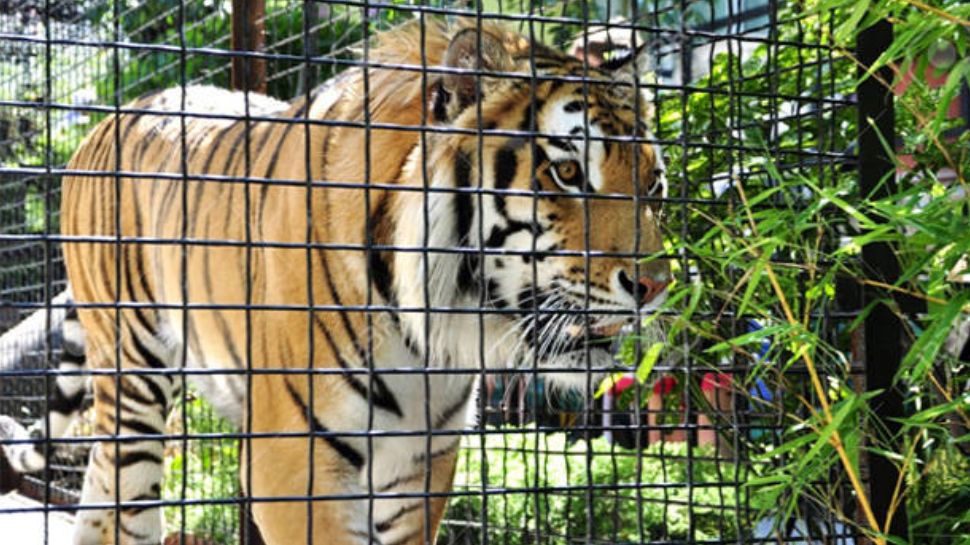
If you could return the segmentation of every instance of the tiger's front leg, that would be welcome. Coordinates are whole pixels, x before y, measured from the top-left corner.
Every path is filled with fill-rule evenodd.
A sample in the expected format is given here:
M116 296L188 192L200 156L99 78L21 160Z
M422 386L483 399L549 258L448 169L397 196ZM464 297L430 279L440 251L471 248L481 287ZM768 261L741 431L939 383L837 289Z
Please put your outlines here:
M382 483L373 478L373 485L365 488L374 490L374 527L383 545L424 545L428 536L433 544L447 504L447 496L442 495L451 491L455 472L459 444L457 439L449 437L450 442L445 446L411 455L405 460L394 460L396 466L405 461L410 468L389 479L385 478ZM404 443L400 437L380 440L389 442L378 452L382 455L374 461L375 470L391 463L387 458L405 449L399 449L392 443ZM430 519L430 525L425 524Z
M441 494L450 491L457 457L457 441L431 454L431 459L410 460L413 470L390 480L383 479L380 467L389 461L374 453L399 453L396 465L407 448L395 449L395 444L407 441L403 438L376 438L370 450L362 438L336 433L327 426L327 418L336 418L334 414L316 414L308 409L307 379L290 375L258 375L253 377L251 415L253 438L247 440L242 454L241 479L252 501L253 516L267 545L285 545L307 542L308 533L312 533L312 543L320 545L416 545L425 543L426 532L434 539L447 501ZM331 407L349 406L346 387L335 379L332 383L320 376L314 391L314 399L326 399ZM431 468L431 497L424 499L427 467ZM375 455L374 466L368 470L367 452ZM430 528L425 528L425 513L430 513Z
M91 451L82 491L81 503L76 517L74 545L159 545L163 537L163 522L161 510L158 504L163 473L163 442L160 438L140 439L139 435L163 435L165 430L165 411L170 393L160 385L168 385L170 381L143 375L123 375L116 383L116 377L101 375L94 380L96 423L95 434L101 436L118 436L119 440L112 439L96 442ZM115 402L119 383L122 394L120 405ZM159 393L167 399L154 399Z

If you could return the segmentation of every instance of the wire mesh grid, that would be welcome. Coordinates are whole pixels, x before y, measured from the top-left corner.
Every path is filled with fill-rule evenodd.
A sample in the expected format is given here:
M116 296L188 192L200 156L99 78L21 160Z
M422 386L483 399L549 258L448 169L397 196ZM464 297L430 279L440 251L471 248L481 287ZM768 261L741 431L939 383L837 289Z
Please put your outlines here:
M413 3L337 1L307 2L34 2L5 2L0 21L0 296L5 304L0 411L31 431L3 443L49 461L17 486L43 503L36 508L0 509L0 518L30 512L70 511L82 543L432 543L643 543L802 543L808 537L855 544L855 531L832 513L802 513L803 519L754 518L758 492L749 446L777 442L792 400L811 395L805 367L769 365L784 349L763 343L754 358L705 358L712 341L681 332L654 351L674 310L661 306L667 282L713 287L725 300L703 302L693 315L733 336L771 326L739 309L727 292L746 272L738 266L714 272L688 241L704 240L707 222L752 197L759 207L811 207L810 192L776 191L778 172L795 172L830 186L856 173L855 101L846 92L854 67L830 45L831 22L800 3L718 1ZM834 345L844 347L850 377L862 374L859 338L848 329L861 306L842 293L824 297L813 317ZM835 217L826 227L836 242L849 219ZM47 437L67 413L82 423ZM32 315L40 328L8 334ZM87 364L70 345L87 343ZM72 195L60 213L63 179ZM253 91L231 95L218 90L232 86ZM65 274L61 248L72 254Z

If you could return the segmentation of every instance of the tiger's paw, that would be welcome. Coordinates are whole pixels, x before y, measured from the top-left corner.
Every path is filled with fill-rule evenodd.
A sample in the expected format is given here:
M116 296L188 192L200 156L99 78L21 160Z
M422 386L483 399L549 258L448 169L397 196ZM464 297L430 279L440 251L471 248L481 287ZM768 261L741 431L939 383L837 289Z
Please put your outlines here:
M31 433L14 419L8 416L0 415L0 442L3 442L2 449L2 454L13 473L26 473L42 470L45 464L44 457L37 451L35 443L24 442L33 438ZM8 444L7 441L17 441Z

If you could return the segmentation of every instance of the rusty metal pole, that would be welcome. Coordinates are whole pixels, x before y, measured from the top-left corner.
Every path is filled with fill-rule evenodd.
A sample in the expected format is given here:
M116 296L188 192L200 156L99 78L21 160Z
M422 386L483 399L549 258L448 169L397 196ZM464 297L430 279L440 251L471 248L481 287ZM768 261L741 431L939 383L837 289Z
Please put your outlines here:
M265 0L232 0L232 21L231 46L233 51L250 52L262 52L265 45L265 30L264 26L265 10ZM261 58L255 58L244 56L232 57L231 82L232 88L238 90L248 90L260 93L266 93L266 60Z

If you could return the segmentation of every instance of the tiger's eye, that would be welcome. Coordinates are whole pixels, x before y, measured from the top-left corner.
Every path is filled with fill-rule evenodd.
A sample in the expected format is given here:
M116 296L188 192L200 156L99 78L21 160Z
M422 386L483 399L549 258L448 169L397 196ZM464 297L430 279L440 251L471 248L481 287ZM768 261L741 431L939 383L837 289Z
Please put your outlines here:
M557 173L563 182L569 182L577 175L579 168L575 161L564 161L556 164Z

